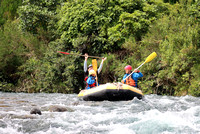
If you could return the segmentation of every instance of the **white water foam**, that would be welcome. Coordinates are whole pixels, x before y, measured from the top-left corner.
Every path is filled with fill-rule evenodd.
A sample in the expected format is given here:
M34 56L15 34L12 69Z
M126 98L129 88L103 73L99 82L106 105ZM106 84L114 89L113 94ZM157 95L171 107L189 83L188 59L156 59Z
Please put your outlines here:
M37 118L32 119L16 118L7 116L1 119L0 120L0 134L30 134L28 133L37 134L100 134L119 134L123 133L130 134L178 134L180 133L189 134L187 133L196 134L200 133L200 113L199 98L190 96L180 97L150 95L146 95L146 102L136 99L130 101L112 102L107 101L101 102L90 102L80 101L78 105L71 105L73 101L77 101L77 95L51 94L9 94L2 93L0 96L1 101L12 107L0 108L0 115L12 115L21 116L28 115L33 104L40 108L43 107L48 107L52 105L58 105L64 107L69 107L73 109L73 112L56 112L42 111L42 115L32 115ZM21 103L13 104L13 97L17 101L22 101Z

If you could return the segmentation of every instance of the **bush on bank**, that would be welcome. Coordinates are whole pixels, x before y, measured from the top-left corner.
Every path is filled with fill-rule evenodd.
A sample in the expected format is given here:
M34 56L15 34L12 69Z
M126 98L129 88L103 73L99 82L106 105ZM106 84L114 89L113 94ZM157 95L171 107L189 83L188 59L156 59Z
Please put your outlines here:
M19 18L13 22L9 21L1 27L0 33L2 36L1 41L0 68L0 79L1 81L0 86L1 90L10 89L14 91L35 92L57 92L68 93L77 92L84 87L83 78L84 80L83 65L84 58L80 57L63 55L57 53L57 51L66 51L72 53L89 53L89 55L105 56L109 58L104 62L104 67L100 75L100 83L114 82L120 81L124 73L123 69L125 65L130 64L135 68L141 64L149 54L156 50L158 57L141 68L144 78L140 79L139 84L144 93L153 93L165 95L184 95L188 94L196 96L200 95L200 86L199 59L200 45L199 36L200 32L199 23L200 16L199 9L200 4L196 1L192 2L172 1L169 5L168 1L148 0L107 1L99 0L58 1L54 0L25 0L18 9ZM10 68L14 69L11 72L6 70ZM17 51L11 51L14 47ZM89 59L88 64L92 62Z

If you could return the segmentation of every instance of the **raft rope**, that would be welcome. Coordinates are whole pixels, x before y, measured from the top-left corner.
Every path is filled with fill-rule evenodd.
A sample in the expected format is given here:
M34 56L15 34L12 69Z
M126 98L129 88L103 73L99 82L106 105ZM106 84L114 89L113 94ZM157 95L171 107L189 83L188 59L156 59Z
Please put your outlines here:
M119 82L118 83L114 83L114 85L116 85L118 90L123 89L123 84Z

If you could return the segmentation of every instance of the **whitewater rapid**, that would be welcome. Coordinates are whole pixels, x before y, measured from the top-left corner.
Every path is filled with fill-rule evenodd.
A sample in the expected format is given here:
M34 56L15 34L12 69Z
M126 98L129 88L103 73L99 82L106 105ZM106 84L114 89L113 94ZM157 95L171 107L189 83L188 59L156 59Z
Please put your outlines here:
M134 99L130 101L120 101L112 102L106 101L98 102L82 101L77 98L77 94L51 94L39 93L35 94L17 93L6 93L0 92L0 134L196 134L200 133L200 112L199 97L186 96L182 97L163 96L153 95L145 95L145 100ZM60 112L52 112L47 109L51 106L57 106L66 107L70 111ZM42 115L33 115L29 112L34 108L41 109Z

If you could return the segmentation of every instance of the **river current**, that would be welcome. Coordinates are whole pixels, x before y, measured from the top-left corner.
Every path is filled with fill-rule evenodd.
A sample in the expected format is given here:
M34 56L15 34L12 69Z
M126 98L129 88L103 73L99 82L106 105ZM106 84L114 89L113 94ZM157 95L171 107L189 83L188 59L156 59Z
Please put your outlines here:
M146 95L144 100L139 100L135 98L130 101L119 101L113 102L105 101L99 102L83 101L78 99L77 94L51 94L39 93L35 94L19 93L6 93L0 92L0 134L200 134L200 98L198 97L187 96L181 97L151 95ZM42 115L34 114L30 114L31 109L36 108L41 109ZM50 107L61 107L67 110L63 112L52 111Z

